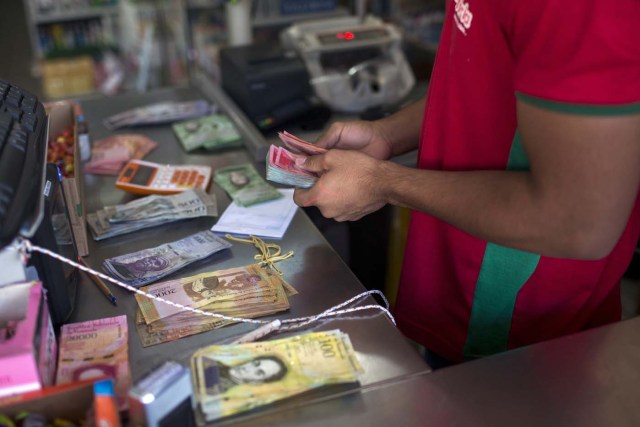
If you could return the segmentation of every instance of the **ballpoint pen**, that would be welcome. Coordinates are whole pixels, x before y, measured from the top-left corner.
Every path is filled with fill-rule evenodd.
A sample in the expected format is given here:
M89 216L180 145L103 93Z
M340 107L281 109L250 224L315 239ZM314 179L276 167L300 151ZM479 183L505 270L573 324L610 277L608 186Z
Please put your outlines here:
M117 302L116 297L112 293L106 284L98 277L92 274L87 273L100 290L114 306L117 306ZM80 257L78 257L78 262L84 266L89 268L85 261Z

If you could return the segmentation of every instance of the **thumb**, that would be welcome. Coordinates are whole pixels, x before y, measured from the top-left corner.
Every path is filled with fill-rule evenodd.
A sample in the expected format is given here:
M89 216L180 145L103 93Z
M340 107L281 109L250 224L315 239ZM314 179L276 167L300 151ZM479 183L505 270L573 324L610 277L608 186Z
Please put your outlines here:
M325 155L323 154L321 155L316 155L305 157L299 157L295 159L296 166L303 170L316 173L320 173L326 170L325 165L324 159Z

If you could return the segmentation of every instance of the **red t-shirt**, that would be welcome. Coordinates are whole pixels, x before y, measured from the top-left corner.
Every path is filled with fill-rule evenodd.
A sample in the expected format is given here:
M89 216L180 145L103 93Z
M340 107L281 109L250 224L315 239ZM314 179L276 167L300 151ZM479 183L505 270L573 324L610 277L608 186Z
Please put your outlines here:
M446 20L430 85L418 161L418 168L449 170L525 169L529 166L517 130L516 97L544 108L578 114L600 115L627 114L640 111L640 0L587 0L576 2L557 0L524 1L508 0L452 0L447 2ZM620 319L619 282L630 261L640 233L640 201L639 197L624 233L609 256L598 261L582 261L544 257L486 242L420 212L413 211L396 309L397 324L406 335L447 359L461 361L552 338Z

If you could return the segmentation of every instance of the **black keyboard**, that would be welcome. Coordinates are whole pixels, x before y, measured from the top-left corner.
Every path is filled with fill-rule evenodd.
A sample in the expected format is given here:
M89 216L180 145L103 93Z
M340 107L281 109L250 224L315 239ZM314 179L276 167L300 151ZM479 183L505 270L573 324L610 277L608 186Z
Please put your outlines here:
M41 186L47 145L47 117L42 105L34 95L8 82L0 79L0 248L4 247L14 239L26 225L36 217L42 190Z

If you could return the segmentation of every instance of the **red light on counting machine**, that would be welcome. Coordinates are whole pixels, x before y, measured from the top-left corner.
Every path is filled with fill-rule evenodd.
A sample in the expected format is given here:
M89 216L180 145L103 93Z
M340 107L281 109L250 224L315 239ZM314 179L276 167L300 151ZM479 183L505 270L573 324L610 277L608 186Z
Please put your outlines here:
M347 32L341 32L336 34L336 36L338 39L351 40L355 38L355 34L349 31L345 31Z

